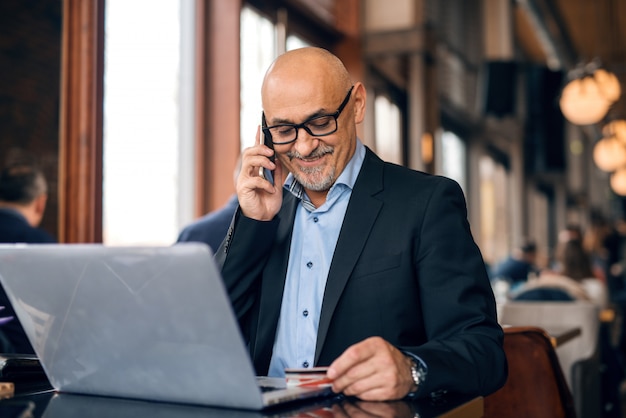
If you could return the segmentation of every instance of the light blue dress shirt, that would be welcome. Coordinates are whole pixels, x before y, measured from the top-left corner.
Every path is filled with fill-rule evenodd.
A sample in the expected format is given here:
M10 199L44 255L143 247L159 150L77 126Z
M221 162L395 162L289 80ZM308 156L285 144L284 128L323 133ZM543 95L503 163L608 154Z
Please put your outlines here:
M296 211L286 279L276 337L274 345L268 376L283 377L285 368L304 368L313 366L322 301L328 274L337 241L354 184L362 166L365 155L365 147L358 139L355 153L327 194L326 202L318 208L313 208L301 185L289 173L284 186L301 200Z

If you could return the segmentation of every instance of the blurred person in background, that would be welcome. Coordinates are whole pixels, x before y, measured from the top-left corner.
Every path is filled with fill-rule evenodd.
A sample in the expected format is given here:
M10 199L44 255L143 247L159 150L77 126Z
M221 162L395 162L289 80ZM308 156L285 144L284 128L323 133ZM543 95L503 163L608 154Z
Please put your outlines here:
M512 290L528 280L529 276L534 277L537 275L539 270L536 264L537 260L537 247L534 241L530 240L526 240L517 248L503 261L496 266L493 271L493 278L496 280L504 280L509 283Z
M579 224L568 224L564 229L559 232L558 239L558 243L565 243L572 240L576 240L582 242L584 237L582 229Z
M54 237L38 227L42 220L47 202L47 184L43 173L36 165L30 164L17 163L8 166L0 172L0 243L52 243L56 241ZM19 353L24 354L35 353L27 338L21 325L17 319L6 294L0 285L0 306L6 306L1 315L12 319L0 328L0 352L7 353Z
M566 243L572 240L578 241L582 245L584 236L583 229L577 224L568 224L565 228L559 231L557 246L552 257L550 258L549 267L552 271L561 271L563 267L560 260L562 260L563 256L560 252L562 252Z
M537 278L529 280L516 290L512 298L518 300L583 300L595 302L600 308L606 308L608 304L608 293L605 283L594 276L591 266L590 256L584 249L581 241L577 239L572 239L560 243L557 253L558 270L544 270Z
M47 199L47 183L42 171L34 165L24 164L16 164L5 168L0 173L0 243L51 243L57 240L45 231L38 228L42 220L45 211Z
M560 240L557 250L556 269L543 271L538 278L530 280L515 292L510 295L511 299L518 301L587 301L596 304L600 310L609 307L609 293L605 282L594 275L590 254L585 249L581 240L577 234L570 235L568 240L565 233L559 235ZM604 417L621 417L621 402L620 387L624 376L623 359L619 349L613 342L611 323L600 323L598 340L601 364L600 371L602 402L605 413ZM617 331L623 333L623 329Z

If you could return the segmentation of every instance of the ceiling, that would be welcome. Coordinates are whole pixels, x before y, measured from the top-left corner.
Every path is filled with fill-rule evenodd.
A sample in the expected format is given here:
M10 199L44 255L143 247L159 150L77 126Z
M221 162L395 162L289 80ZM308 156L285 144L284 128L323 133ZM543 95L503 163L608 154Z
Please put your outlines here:
M557 12L561 15L567 33L577 58L584 60L599 57L606 66L614 71L624 72L626 63L626 2L622 0L550 0L557 6Z
M518 38L527 56L533 61L544 62L554 69L559 68L567 71L588 63L593 59L599 60L602 66L616 74L620 81L623 93L619 101L614 105L614 109L622 117L626 116L626 97L624 93L626 89L626 1L622 0L516 0L515 24Z

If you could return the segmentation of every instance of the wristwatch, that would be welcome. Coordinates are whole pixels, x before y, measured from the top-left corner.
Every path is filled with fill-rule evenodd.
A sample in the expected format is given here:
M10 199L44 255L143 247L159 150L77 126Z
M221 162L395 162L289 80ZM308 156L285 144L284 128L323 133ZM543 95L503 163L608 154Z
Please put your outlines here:
M420 385L424 383L425 379L426 379L427 371L422 362L417 360L411 356L409 356L412 364L410 369L413 382L417 388L411 392L415 393L419 389Z

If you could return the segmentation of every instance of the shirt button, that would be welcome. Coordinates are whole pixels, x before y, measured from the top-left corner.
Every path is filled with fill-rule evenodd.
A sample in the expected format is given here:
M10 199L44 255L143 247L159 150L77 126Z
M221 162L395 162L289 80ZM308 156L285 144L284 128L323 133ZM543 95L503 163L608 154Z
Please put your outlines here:
M309 269L312 268L313 264L310 260L306 265Z
M302 313L304 317L308 317L309 312L307 312L309 311L305 309Z
M309 366L309 365L308 361L304 361L302 364L302 365L304 368L308 368Z
M316 224L319 220L319 219L317 216L313 218L313 220Z

